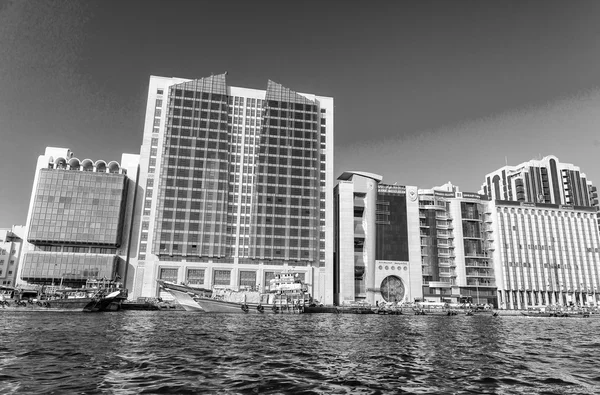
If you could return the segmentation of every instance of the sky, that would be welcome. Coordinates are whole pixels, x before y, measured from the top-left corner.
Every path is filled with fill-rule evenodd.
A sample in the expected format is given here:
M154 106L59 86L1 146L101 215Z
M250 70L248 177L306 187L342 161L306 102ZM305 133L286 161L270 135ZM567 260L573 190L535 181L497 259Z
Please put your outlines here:
M598 186L600 179L600 1L301 1L129 1L0 0L0 227L25 224L37 159L48 146L70 148L77 157L120 161L122 153L140 153L149 75L195 79L227 71L229 85L265 90L269 78L295 91L334 97L334 177L350 169L382 174L384 183L430 188L450 181L464 191L478 191L487 174L506 164L513 165L552 154L562 162L576 164Z

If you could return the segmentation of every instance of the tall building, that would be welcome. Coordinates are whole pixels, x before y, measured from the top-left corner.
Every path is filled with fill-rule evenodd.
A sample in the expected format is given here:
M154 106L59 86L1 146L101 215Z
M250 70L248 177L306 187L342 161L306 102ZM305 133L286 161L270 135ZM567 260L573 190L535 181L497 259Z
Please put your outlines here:
M491 200L499 200L520 201L534 203L544 203L590 207L588 206L599 207L598 195L597 190L587 178L585 174L581 172L579 167L566 163L561 163L554 155L549 155L540 160L533 160L514 166L505 166L485 176L485 181L480 192L485 195Z
M492 260L489 251L490 236L484 231L483 216L487 203L478 193L460 192L458 187L449 183L439 187L419 190L419 209L423 282L423 296L426 300L442 302L466 302L496 305L496 286Z
M25 242L23 239L23 234L24 226L13 226L10 228L0 229L0 277L1 285L14 286L17 284L17 270L24 247Z
M134 199L137 189L136 184L139 155L123 154L121 163L77 159L69 149L48 147L37 162L25 233L29 246L18 269L18 280L38 284L52 284L78 287L83 285L90 279L123 280L127 278L127 268L129 252L129 235L134 215Z
M597 190L577 166L560 162L555 156L549 155L540 160L532 160L516 166L506 166L487 175L481 191L490 198L485 215L485 232L492 239L489 244L496 277L498 303L505 308L514 309L542 305L596 305L600 304L599 287L600 256L599 245L600 216Z
M334 190L336 235L335 242L334 283L333 281L334 302L341 305L352 302L360 301L372 304L382 301L391 302L411 302L422 297L421 260L419 242L418 204L416 187L381 184L382 177L372 173L353 171L347 171L338 177L339 182Z
M227 86L226 73L194 80L151 76L150 80L141 158L140 178L142 214L136 239L140 243L132 258L135 268L134 296L156 296L158 292L156 279L160 279L198 287L263 288L276 273L292 270L303 275L314 296L325 303L331 303L333 296L328 287L333 275L333 99L312 94L300 94L269 80L265 90Z

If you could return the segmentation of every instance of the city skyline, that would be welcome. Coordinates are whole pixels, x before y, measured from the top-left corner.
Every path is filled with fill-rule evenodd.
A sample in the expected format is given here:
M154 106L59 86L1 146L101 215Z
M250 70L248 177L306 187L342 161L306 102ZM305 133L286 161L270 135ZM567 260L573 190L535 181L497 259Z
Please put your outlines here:
M505 2L486 6L472 2L422 2L382 3L378 6L319 4L318 13L310 7L300 10L273 2L206 4L179 3L168 9L161 2L125 3L113 14L117 2L87 3L64 2L0 2L0 98L0 201L0 228L25 223L35 170L32 164L46 146L69 147L82 159L87 157L118 161L122 153L139 154L142 143L145 105L150 74L194 79L229 71L232 85L261 89L269 78L299 92L310 92L335 98L334 179L347 169L381 174L387 182L429 188L450 181L465 191L477 191L487 173L506 165L514 165L551 154L580 168L596 186L600 181L600 139L596 125L600 124L600 71L597 67L600 56L594 49L600 35L596 22L600 5L590 2L563 3ZM140 7L145 17L137 19Z

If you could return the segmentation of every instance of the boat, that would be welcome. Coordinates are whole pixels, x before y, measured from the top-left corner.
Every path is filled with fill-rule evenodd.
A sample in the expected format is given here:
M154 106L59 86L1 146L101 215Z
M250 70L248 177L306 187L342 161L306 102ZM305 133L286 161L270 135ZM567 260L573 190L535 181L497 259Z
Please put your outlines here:
M120 309L121 304L127 297L127 291L121 287L121 284L113 281L95 280L88 280L83 288L73 288L56 286L26 287L0 287L0 311L16 311L20 312L41 311L72 311L93 312L116 311Z
M349 302L338 306L330 306L332 305L325 306L320 304L312 303L304 307L303 313L308 313L312 314L319 313L346 314L374 314L370 304L361 302Z
M134 301L124 301L121 305L121 310L140 310L145 311L152 310L150 311L165 310L182 310L183 308L177 303L169 301L164 301L160 298L152 298L140 297Z
M570 309L566 309L554 307L537 307L533 308L530 308L526 311L521 311L521 316L532 317L551 317L574 318L586 318L595 317L599 314L593 314L590 310L586 308Z
M415 315L436 315L453 316L458 315L460 310L452 306L446 302L415 302L412 306L412 313Z
M176 284L158 279L159 286L171 294L186 311L194 311L210 313L240 313L244 314L287 313L303 313L305 306L310 304L310 295L307 291L307 286L293 273L283 273L270 280L268 292L263 293L253 290L234 290L216 287L211 290L196 288L183 284Z

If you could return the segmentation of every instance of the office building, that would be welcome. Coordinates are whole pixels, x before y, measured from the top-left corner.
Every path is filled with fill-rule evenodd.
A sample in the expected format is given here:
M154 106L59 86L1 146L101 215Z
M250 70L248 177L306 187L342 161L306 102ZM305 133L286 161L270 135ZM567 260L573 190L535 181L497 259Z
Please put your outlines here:
M487 203L480 194L469 192L460 192L458 187L448 183L443 186L418 190L423 280L423 296L425 300L439 302L489 304L496 305L496 294L495 275L491 258L488 253L490 246L490 236L483 229L483 216Z
M17 271L25 242L23 238L24 226L13 226L10 228L0 229L0 285L15 286L17 283Z
M355 171L347 171L338 177L339 182L334 189L335 213L335 253L333 291L335 304L342 305L354 302L364 302L374 305L378 302L411 302L422 297L421 257L419 243L419 227L417 191L416 187L381 184L382 177L371 173Z
M596 209L592 207L574 207L558 204L550 204L500 200L490 201L486 215L486 229L493 237L492 261L494 262L499 304L502 308L519 309L542 305L559 305L563 306L580 305L594 306L600 304L600 238L596 222Z
M50 284L79 287L89 280L123 280L127 278L127 267L129 251L129 235L135 207L134 202L139 155L124 154L120 163L115 161L107 162L101 160L93 161L89 159L78 160L69 149L48 147L37 162L25 233L30 246L23 256L18 275L20 281L36 284Z
M485 195L491 200L499 200L520 201L534 203L544 203L574 206L599 207L599 203L597 190L582 172L579 167L566 163L561 163L554 155L549 155L540 160L531 160L515 166L506 166L486 175L480 193Z
M532 160L516 166L505 166L487 175L481 191L490 199L485 215L485 232L493 239L490 244L496 279L498 303L504 308L517 309L541 305L597 305L600 300L597 296L600 264L599 244L598 191L576 165L559 162L555 156L549 155L540 160Z
M333 276L333 98L297 93L270 80L264 90L227 86L226 73L193 80L152 76L150 80L143 142L140 161L141 217L135 238L139 245L132 257L135 274L134 296L158 296L157 279L210 289L216 287L262 289L277 272L296 271L308 283L313 296L326 303L331 303L333 295L327 290Z

